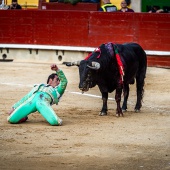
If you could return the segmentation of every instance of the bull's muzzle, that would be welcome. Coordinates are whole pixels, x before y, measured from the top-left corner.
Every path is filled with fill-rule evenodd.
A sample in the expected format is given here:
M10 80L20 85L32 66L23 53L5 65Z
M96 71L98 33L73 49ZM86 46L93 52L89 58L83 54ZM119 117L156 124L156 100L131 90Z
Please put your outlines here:
M82 92L83 93L88 91L89 89L89 82L84 82L82 86L79 85L79 88Z

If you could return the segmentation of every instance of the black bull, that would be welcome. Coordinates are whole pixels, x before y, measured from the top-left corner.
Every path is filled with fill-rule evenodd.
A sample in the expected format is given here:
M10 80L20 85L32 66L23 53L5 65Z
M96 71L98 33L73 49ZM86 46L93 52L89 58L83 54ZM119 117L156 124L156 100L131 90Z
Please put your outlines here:
M134 84L136 79L137 96L137 100L135 108L135 111L140 111L142 104L142 100L144 92L144 80L146 75L147 63L146 53L139 44L133 43L119 44L107 43L100 46L92 53L85 59L81 61L71 62L66 63L67 66L71 66L76 65L79 67L79 72L80 78L79 89L83 91L87 91L92 88L97 84L102 94L103 105L99 115L107 115L107 106L108 94L116 90L115 98L117 105L116 115L118 116L123 115L123 111L127 111L127 102L129 94L129 84ZM116 49L118 52L118 54L123 65L123 70L124 72L123 79L121 79L121 74L119 70L119 66L118 61L116 58ZM123 90L124 98L122 109L120 106L122 90Z

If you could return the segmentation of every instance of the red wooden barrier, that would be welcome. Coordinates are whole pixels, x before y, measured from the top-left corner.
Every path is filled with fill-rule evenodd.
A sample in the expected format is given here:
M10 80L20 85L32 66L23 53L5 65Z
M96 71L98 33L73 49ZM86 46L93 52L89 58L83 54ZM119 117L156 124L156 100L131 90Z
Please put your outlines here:
M120 43L129 42L136 42L140 44L145 50L166 51L170 51L170 38L169 34L170 30L170 14L160 14L138 13L104 13L100 12L78 11L72 11L32 10L0 10L0 44L16 44L49 45L67 46L94 47L98 47L101 43L110 42ZM159 58L151 56L152 57L148 57L148 65L165 66L170 66L170 56L164 57L159 57Z
M159 67L170 68L170 56L165 56L167 57L163 56L153 56L155 55L149 56L148 54L147 59L147 65L150 66L155 66Z
M92 12L90 16L89 29L90 30L89 34L89 38L91 43L90 46L95 44L95 46L103 42L105 42L109 41L122 43L127 42L136 42L140 44L144 49L149 50L153 50L170 51L170 38L169 34L170 30L170 15L168 14L161 14L139 13L111 13L113 14L108 13L104 13Z
M55 45L76 46L80 46L95 47L105 42L114 42L118 43L131 42L137 42L146 50L170 51L170 38L169 34L170 30L170 14L160 14L138 13L107 13L99 12L77 11L66 11L30 10L0 10L0 43L15 44L34 44Z

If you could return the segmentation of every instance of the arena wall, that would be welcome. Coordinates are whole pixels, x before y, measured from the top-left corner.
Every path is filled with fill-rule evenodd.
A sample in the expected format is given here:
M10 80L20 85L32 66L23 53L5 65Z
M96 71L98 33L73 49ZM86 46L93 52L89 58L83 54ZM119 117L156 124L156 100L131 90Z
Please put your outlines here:
M49 50L47 46L54 46L54 55L57 49L62 46L61 50L66 54L66 51L70 51L70 48L75 47L75 51L81 53L77 55L84 57L84 53L91 51L84 49L98 47L101 43L110 42L117 43L134 42L139 43L145 50L149 52L150 56L163 56L168 58L167 62L170 64L169 60L170 52L170 39L169 35L170 29L170 14L131 13L107 13L84 11L64 11L42 10L9 10L11 11L4 10L0 10L0 21L1 25L0 30L0 48L6 51L10 54L11 49L17 46L17 51L21 45L31 45L31 48L24 48L29 52L30 49L45 50ZM43 45L44 49L37 48L37 45ZM77 53L75 57L76 60Z

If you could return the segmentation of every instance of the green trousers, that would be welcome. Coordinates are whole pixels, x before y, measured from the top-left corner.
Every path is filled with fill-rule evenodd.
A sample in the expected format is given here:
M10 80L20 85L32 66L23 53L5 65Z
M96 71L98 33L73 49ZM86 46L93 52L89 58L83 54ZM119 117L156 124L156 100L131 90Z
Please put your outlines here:
M17 123L23 118L34 112L38 111L47 121L49 124L54 125L59 125L59 121L58 123L59 118L56 114L52 108L50 104L52 99L51 98L47 93L43 92L37 92L34 94L28 99L18 107L15 109L13 113L9 116L7 120L11 123Z

